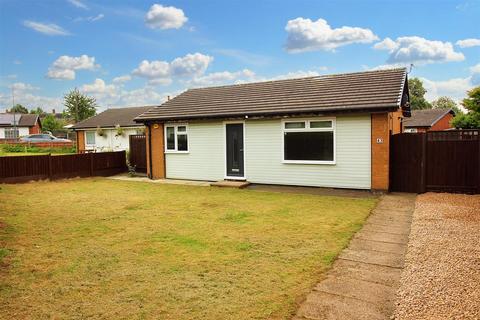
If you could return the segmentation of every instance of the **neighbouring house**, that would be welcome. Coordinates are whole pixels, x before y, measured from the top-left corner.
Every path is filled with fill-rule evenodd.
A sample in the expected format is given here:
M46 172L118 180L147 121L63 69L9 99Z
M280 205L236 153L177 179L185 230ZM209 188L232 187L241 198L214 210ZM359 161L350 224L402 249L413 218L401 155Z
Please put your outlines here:
M129 149L129 136L132 135L144 133L145 128L143 124L135 122L134 118L147 111L150 107L130 107L128 108L112 108L102 112L97 115L77 123L69 128L75 130L77 147L78 152L93 151L101 152L102 151L121 151Z
M413 110L410 118L404 120L403 124L404 128L404 132L408 132L412 133L432 131L440 131L449 129L453 128L451 124L451 121L455 115L455 112L451 109L428 109L424 110Z
M204 88L191 89L137 117L136 121L146 125L147 142L147 169L149 177L154 179L165 178L215 181L227 179L244 180L253 183L343 188L389 190L389 153L390 135L401 132L402 117L410 115L409 96L406 69L398 69L331 75Z
M41 122L39 116L35 114L5 113L0 113L0 140L7 140L14 139L31 134L41 133Z

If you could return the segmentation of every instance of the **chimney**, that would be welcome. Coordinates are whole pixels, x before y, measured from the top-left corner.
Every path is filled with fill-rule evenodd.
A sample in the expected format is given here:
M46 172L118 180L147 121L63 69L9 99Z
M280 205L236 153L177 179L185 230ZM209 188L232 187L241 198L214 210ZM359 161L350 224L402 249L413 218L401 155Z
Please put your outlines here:
M167 101L171 100L170 99L170 95L167 95Z

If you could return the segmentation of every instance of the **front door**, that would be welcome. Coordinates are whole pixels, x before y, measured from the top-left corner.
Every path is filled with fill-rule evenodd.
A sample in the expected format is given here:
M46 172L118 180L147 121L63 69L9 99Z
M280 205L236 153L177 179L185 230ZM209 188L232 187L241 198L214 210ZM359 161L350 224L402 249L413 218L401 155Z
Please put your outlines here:
M244 149L243 151L244 140L243 123L236 123L234 124L226 124L226 169L227 177L244 177Z

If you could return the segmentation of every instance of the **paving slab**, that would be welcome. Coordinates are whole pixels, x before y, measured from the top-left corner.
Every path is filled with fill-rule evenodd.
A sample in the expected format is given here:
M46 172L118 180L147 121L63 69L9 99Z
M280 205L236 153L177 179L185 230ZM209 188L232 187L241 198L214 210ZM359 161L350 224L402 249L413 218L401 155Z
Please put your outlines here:
M223 180L219 180L221 181L214 182L210 184L211 186L218 187L237 188L243 188L247 187L250 183L246 181L241 181Z
M394 310L395 293L398 288L406 250L415 203L415 195L405 194L390 194L382 196L379 203L365 223L363 228L353 237L348 247L341 253L324 280L317 284L299 307L293 319L297 320L314 319L389 319Z

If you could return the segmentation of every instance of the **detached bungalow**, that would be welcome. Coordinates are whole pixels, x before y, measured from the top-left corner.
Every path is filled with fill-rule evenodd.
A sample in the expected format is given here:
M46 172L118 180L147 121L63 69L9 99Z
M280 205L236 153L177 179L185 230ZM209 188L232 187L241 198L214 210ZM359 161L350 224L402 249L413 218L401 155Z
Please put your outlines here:
M10 113L0 113L0 139L14 139L31 134L41 133L41 123L38 114L22 114L18 113L14 115Z
M79 122L70 128L76 131L77 152L94 151L100 152L103 151L121 151L129 149L129 135L143 133L145 129L143 125L135 122L134 118L147 111L150 107L132 107L128 108L117 108L109 109L83 121Z
M408 132L413 133L431 131L438 131L450 129L452 128L451 121L455 115L455 112L451 109L429 109L427 110L416 110L412 111L411 118L405 119L404 124L404 132Z
M391 135L401 132L401 118L410 115L409 98L406 69L399 69L343 74L195 89L189 90L157 107L150 109L135 119L147 126L147 168L149 177L154 179L165 178L215 181L227 179L245 180L254 183L344 188L389 190L389 144Z

